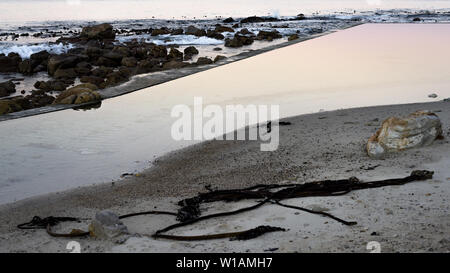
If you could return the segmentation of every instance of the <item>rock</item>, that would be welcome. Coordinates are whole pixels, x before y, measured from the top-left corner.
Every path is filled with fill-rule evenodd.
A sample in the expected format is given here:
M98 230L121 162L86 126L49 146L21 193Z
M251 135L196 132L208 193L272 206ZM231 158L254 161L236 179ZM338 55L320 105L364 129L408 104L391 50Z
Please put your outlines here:
M166 58L167 56L167 48L161 45L154 45L149 49L148 53L151 57L158 58Z
M155 36L159 35L170 34L171 32L168 28L164 27L163 27L159 29L153 29L151 33L151 36Z
M160 65L161 62L158 60L149 58L139 62L137 72L140 73L146 73L156 71L160 69L161 68Z
M305 20L306 18L304 14L301 13L297 15L295 19L296 20Z
M226 57L222 55L218 55L215 57L213 62L215 63L222 60L226 59Z
M256 38L258 40L265 40L272 41L273 39L277 39L282 37L282 36L277 30L271 31L264 31L260 30Z
M20 56L16 54L11 54L11 53L7 56L0 56L0 73L9 72L17 72L19 68L19 65L22 60Z
M267 22L272 22L279 21L279 19L278 18L270 17L265 17L251 16L252 17L248 17L241 20L240 23L250 23Z
M97 60L99 57L103 55L103 49L102 49L98 47L94 47L90 46L92 47L88 47L84 50L84 54L86 54L88 56L90 60Z
M215 32L221 33L224 32L234 32L234 29L230 27L220 25L216 25L215 30Z
M51 91L62 91L66 89L68 85L65 82L57 80L51 80L49 81L37 81L34 85L35 88L46 92Z
M194 46L190 46L184 49L184 60L186 60L191 59L193 55L195 55L199 54L199 52Z
M223 23L232 23L236 21L231 17L229 17L225 19L224 18Z
M184 32L184 30L182 29L174 29L171 31L171 35L182 35Z
M212 49L215 51L220 51L223 49L219 47L216 47Z
M11 81L8 81L0 83L0 97L4 97L14 93L16 92L16 88L14 83Z
M103 88L116 85L120 83L124 82L128 80L131 74L131 70L129 68L125 67L120 67L118 71L115 71L107 75L106 78L105 83L99 87Z
M53 76L54 78L59 79L75 79L77 76L77 74L74 68L63 69L59 68L55 71L55 72Z
M12 100L0 100L0 115L2 115L14 112L21 111L22 109L19 104L18 104Z
M251 33L247 28L245 28L241 29L238 33L238 34L245 35L254 35L252 31Z
M44 50L33 54L31 54L30 59L35 62L41 64L41 63L45 63L46 64L50 55L46 50Z
M431 98L436 98L439 96L437 94L433 93L431 94L429 94L428 97Z
M102 56L100 57L99 57L96 63L97 66L114 67L118 66L121 62L121 61L119 62Z
M47 94L43 91L41 90L37 91L33 91L32 94L25 97L28 101L30 106L30 108L34 108L41 107L51 104L55 99L54 97Z
M32 74L34 69L33 65L33 61L29 59L26 59L19 63L18 69L20 73L27 75Z
M83 76L91 74L92 65L87 62L80 62L82 63L78 63L75 68L75 72L76 72L78 76Z
M93 71L92 69L92 75L95 76L99 77L104 78L109 74L113 72L113 69L109 67L101 66L97 68L96 67Z
M293 34L288 37L288 41L290 41L298 39L300 37L296 34Z
M415 22L417 22L422 20L418 17L417 17L412 20Z
M206 34L207 37L219 40L222 40L226 37L220 33L219 33L214 30L208 30Z
M112 25L105 23L103 24L95 25L91 26L83 27L81 32L80 37L85 38L89 40L93 40L93 39L97 40L110 39L115 39L115 33L113 29Z
M137 66L137 62L136 58L132 57L126 57L122 59L121 64L124 66L129 67L133 67Z
M225 46L228 47L232 47L236 48L237 47L241 47L245 45L249 45L253 43L253 38L236 34L235 35L233 39L226 39L225 42Z
M204 57L199 57L196 63L197 65L201 65L212 64L213 62L210 58Z
M96 85L99 86L103 83L104 83L105 79L100 77L94 76L90 75L92 76L82 76L80 79L81 82L84 83L91 83Z
M93 84L89 83L84 83L68 89L64 91L55 99L54 104L79 104L83 103L100 101L101 97L99 93L95 91L99 88Z
M427 111L418 111L411 114L405 118L391 117L387 119L382 123L382 127L371 137L369 138L366 149L369 156L375 158L380 158L384 157L386 153L399 151L411 148L429 145L436 139L442 136L442 126L439 117L434 113Z
M163 64L163 69L176 69L181 68L187 66L187 65L188 64L181 61L174 60L167 62Z
M191 26L188 26L185 32L186 35L194 35L198 37L202 36L206 36L206 31L198 28L194 26L190 25Z
M91 236L100 239L112 239L129 233L127 227L121 222L119 218L116 214L108 210L104 210L97 213L89 226L89 232Z
M77 64L78 63L85 60L80 56L63 54L62 55L58 55L52 56L48 59L47 68L48 74L52 76L53 76L57 69L62 68L60 69L74 68Z
M182 59L183 61L183 53L176 49L177 48L172 47L171 49L170 47L170 51L167 57L168 59L181 61Z

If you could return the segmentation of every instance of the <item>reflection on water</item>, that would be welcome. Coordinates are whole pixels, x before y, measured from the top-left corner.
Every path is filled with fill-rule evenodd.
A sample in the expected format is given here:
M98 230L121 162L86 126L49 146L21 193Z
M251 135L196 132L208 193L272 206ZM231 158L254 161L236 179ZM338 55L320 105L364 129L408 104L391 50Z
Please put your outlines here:
M279 104L282 117L325 110L362 106L430 101L427 94L438 93L437 100L450 96L450 50L450 24L433 25L370 24L360 26L263 54L119 97L103 101L101 108L91 111L62 111L0 123L0 202L7 202L38 194L109 181L119 178L121 174L134 172L150 166L150 161L165 153L194 143L173 141L170 136L171 123L175 120L170 117L171 108L177 104L193 105L193 96L202 96L205 104Z

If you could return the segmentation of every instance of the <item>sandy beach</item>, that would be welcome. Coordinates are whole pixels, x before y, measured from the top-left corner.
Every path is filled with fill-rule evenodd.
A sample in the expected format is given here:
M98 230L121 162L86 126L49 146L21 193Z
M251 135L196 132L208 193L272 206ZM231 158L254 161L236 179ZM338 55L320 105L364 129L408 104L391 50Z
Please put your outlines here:
M324 179L340 179L355 176L364 181L408 176L412 170L423 169L435 171L433 179L404 185L357 191L338 197L313 197L290 199L284 203L325 211L343 219L359 222L356 226L346 226L325 217L270 205L242 214L203 222L175 230L176 235L190 235L241 230L264 224L278 226L289 229L285 232L270 233L249 241L232 241L221 239L212 241L180 242L160 239L156 240L146 236L165 226L176 223L172 216L142 216L124 219L129 231L136 234L124 242L104 241L87 238L78 239L84 252L296 252L369 252L366 248L368 241L379 241L382 252L450 252L450 222L448 197L450 193L450 152L450 111L449 102L424 103L348 109L298 116L286 119L293 125L280 127L280 148L274 152L260 152L258 141L209 141L180 150L158 159L155 166L143 172L112 183L78 188L73 190L36 197L1 206L0 252L67 252L66 245L71 239L49 237L44 230L21 231L16 228L17 224L29 221L34 216L72 216L91 219L98 210L108 209L120 214L154 209L176 211L178 201L205 191L205 186L209 185L214 189L232 189L259 184L301 182L309 182ZM439 116L443 125L444 139L435 141L431 146L394 153L382 160L370 159L363 148L367 140L379 127L382 121L389 116L406 114L425 109L433 111ZM202 206L203 214L227 210L250 205L253 201ZM59 232L75 227L68 223L60 226ZM78 228L87 229L87 222L76 224Z

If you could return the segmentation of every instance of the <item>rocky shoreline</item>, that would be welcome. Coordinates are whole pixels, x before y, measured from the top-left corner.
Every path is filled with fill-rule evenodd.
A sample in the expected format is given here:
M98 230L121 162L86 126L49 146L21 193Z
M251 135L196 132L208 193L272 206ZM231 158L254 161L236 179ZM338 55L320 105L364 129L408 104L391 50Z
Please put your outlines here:
M198 57L192 62L193 57L199 54L199 50L194 46L185 47L183 51L177 49L177 45L167 46L135 40L121 44L115 44L116 32L121 32L113 29L111 24L104 24L84 27L82 31L72 37L65 37L58 39L57 43L77 45L64 54L51 54L46 51L42 51L31 55L29 59L21 59L17 53L11 53L6 56L0 56L0 62L1 72L19 72L25 77L37 73L47 72L50 78L46 81L37 81L33 84L35 89L28 95L6 97L16 91L13 79L0 84L0 95L7 98L0 99L0 121L77 107L87 107L99 105L102 99L113 97L188 75L275 49L327 34L333 31L317 31L306 37L300 37L296 34L290 35L285 42L278 43L259 49L247 51L228 57L218 54L214 59L206 57ZM205 30L189 25L186 30L162 28L145 30L147 34L153 36L169 33L176 35L186 34L201 37L213 37L217 39L224 39L224 46L234 48L246 47L256 41L272 41L283 37L277 30L269 31L260 30L257 35L245 28L235 32L233 38L224 38L221 33L227 32L232 33L239 24L229 18L224 20L222 24L217 24L213 30ZM276 18L249 17L241 20L241 26L246 19L253 23L266 20L270 22ZM345 28L361 24L359 22L348 22ZM216 47L217 52L222 48ZM230 22L228 27L225 22ZM296 20L304 20L300 17ZM137 75L145 76L133 77Z

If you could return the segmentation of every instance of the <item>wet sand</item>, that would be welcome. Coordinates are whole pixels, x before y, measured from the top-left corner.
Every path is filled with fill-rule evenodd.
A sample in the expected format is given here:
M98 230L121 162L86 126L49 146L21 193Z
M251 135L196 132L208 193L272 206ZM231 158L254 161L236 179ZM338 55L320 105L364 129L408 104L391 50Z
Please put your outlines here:
M206 185L219 189L237 188L258 184L304 182L326 179L337 179L355 176L365 181L407 176L414 169L426 169L435 171L434 179L405 185L358 191L336 197L312 197L289 200L285 203L327 211L340 218L359 222L356 226L348 227L324 217L268 205L260 209L243 214L204 222L173 231L185 235L235 231L266 224L288 228L286 232L271 233L249 241L234 241L222 240L191 242L177 242L166 240L156 240L137 235L121 243L100 241L89 238L79 239L83 252L206 252L261 252L265 251L286 252L368 252L366 246L369 241L380 242L382 252L450 252L450 205L448 201L450 194L450 102L425 103L348 109L298 116L286 119L293 125L280 127L280 148L274 152L260 152L259 141L209 141L174 152L157 160L154 167L136 175L115 182L36 197L1 206L0 252L68 252L65 245L71 240L50 237L42 230L27 231L17 230L16 225L30 220L34 216L71 216L92 218L98 210L109 209L119 214L155 209L162 210L176 210L176 201L205 190ZM364 146L368 138L377 130L384 119L393 115L403 115L423 109L435 111L443 123L444 139L436 141L433 145L392 154L383 160L370 159L365 153ZM169 216L140 216L123 220L132 233L149 234L176 221ZM250 205L251 201L203 206L203 214ZM68 230L69 225L63 225L60 230ZM87 222L78 226L86 229Z

